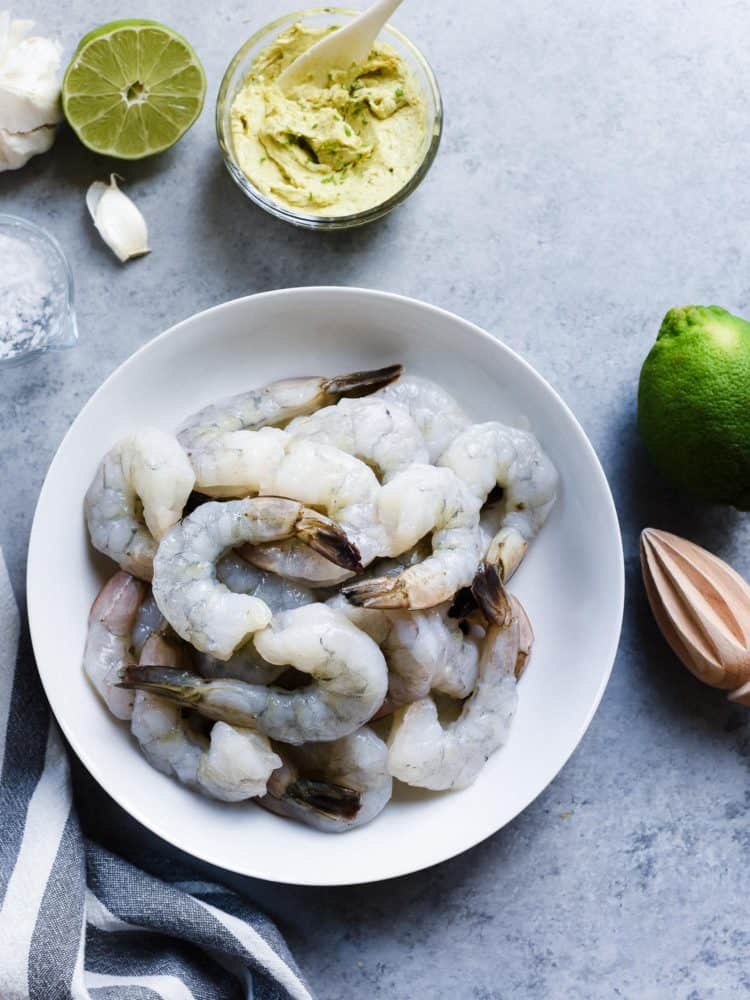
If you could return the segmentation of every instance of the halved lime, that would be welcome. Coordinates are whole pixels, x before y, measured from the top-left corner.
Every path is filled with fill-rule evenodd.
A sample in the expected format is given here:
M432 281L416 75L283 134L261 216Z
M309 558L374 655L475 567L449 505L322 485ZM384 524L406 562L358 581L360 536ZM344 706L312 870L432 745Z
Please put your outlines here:
M124 159L139 159L170 148L194 123L203 106L206 84L203 68L193 48L181 35L161 23L145 20L123 20L105 24L83 37L67 69L62 83L62 105L68 122L84 144L96 152Z

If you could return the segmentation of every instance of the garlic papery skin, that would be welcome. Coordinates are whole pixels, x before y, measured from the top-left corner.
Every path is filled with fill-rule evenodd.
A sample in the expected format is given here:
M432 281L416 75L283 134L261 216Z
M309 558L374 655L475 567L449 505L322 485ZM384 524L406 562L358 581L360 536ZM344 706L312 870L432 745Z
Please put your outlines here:
M32 21L13 20L6 10L0 13L0 132L4 149L0 153L0 170L15 169L25 164L31 156L49 149L54 139L54 127L62 118L59 75L61 48L60 43L45 38L28 35L34 25Z
M698 678L711 686L735 691L733 698L741 700L748 695L740 690L750 682L750 587L743 578L724 562L700 546L667 532L647 528L641 534L641 564L648 599L657 622L665 638L684 665Z
M149 252L147 225L143 216L131 199L120 190L117 184L116 175L112 173L109 184L98 181L93 182L88 189L86 196L86 202L95 226L104 241L122 262Z
M43 125L29 132L21 133L12 133L0 128L0 170L18 169L26 164L31 157L48 151L54 142L56 130L55 125Z

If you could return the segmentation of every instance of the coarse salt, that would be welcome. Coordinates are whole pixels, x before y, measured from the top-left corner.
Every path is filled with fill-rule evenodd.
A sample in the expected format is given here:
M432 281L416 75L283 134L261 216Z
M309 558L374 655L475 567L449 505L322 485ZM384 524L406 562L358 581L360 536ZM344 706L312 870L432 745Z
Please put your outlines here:
M0 233L0 363L17 359L24 355L58 345L58 341L67 335L65 328L68 318L65 278L46 254L44 247L13 236Z

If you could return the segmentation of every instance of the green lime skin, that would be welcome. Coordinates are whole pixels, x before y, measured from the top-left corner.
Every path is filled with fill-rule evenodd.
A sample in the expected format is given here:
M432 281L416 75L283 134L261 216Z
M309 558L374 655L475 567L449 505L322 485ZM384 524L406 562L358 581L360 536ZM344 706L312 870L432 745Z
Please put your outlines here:
M656 341L642 366L638 394L638 426L644 442L656 465L671 482L707 502L732 505L741 510L750 510L750 323L717 306L687 306L670 310L664 318Z

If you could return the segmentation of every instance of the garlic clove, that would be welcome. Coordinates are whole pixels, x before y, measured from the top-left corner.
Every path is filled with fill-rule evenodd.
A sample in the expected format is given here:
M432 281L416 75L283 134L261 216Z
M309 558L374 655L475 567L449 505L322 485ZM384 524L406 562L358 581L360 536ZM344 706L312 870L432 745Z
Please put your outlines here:
M61 60L61 47L59 43L42 37L28 37L14 45L12 40L7 44L6 51L0 67L0 127L10 132L29 132L41 126L57 123L62 119L58 73Z
M9 10L0 11L0 73L8 53L24 39L30 33L34 26L34 20L12 19Z
M55 139L54 125L62 119L59 76L62 48L58 42L45 38L30 35L34 21L12 19L6 10L0 14L0 171L20 168L34 155L48 150Z
M641 536L641 564L648 599L657 622L665 638L684 665L702 681L718 688L736 689L750 680L750 586L727 564L700 546L667 532L646 527Z
M56 127L52 125L43 125L29 132L13 133L0 129L0 171L17 169L23 166L33 156L47 151L54 143Z
M99 181L93 182L88 189L86 196L86 202L95 226L104 241L122 262L149 252L147 227L144 217L129 197L120 190L117 184L116 175L112 173L109 185Z

